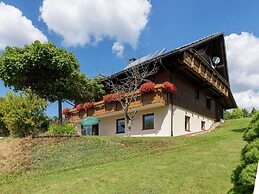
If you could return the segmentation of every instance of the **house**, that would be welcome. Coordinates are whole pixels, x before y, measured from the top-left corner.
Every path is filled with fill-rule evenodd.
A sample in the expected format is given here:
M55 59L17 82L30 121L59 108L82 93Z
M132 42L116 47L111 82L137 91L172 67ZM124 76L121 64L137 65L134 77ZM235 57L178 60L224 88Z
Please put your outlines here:
M132 60L128 67L129 69L134 65L148 65L155 63L159 65L159 70L148 79L156 84L154 92L143 95L138 92L136 100L130 105L130 110L137 108L138 112L131 131L131 136L176 136L190 134L210 129L213 124L223 119L223 110L237 107L230 88L228 70L225 47L224 37L224 33L217 33L200 40L191 43L166 53L158 53L154 56L136 61ZM105 103L103 100L99 102L95 102L92 106L85 110L77 111L75 108L65 115L67 119L75 123L80 132L82 128L80 121L84 118L92 116L98 118L100 122L96 125L92 126L87 129L82 130L84 133L88 130L93 134L97 135L112 136L118 135L125 136L125 120L122 108L118 102ZM173 83L177 88L177 92L173 94L167 93L163 88L163 83L167 81ZM111 76L114 77L125 76L126 69Z

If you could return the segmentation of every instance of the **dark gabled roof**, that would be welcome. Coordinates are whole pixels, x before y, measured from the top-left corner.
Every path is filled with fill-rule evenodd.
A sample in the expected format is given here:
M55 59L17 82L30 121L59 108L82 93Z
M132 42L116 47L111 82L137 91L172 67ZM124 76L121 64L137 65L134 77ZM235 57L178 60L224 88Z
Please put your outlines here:
M222 40L223 50L224 50L223 53L224 61L226 72L226 78L227 79L223 78L224 80L227 84L229 88L229 95L225 100L228 105L229 108L236 108L237 106L232 93L230 89L229 81L228 70L226 55L225 48L224 33L220 32L221 33L216 33L208 36L206 37L190 43L177 48L173 50L163 54L140 63L136 64L136 66L145 65L147 65L153 62L154 63L158 62L163 59L182 53L192 48L201 47L204 45L209 43L215 40L220 39ZM127 71L127 68L123 70L108 77L108 79L110 79L114 78L123 74ZM221 77L216 70L213 69L214 72Z
M136 65L140 65L149 64L149 63L159 61L159 60L176 54L181 53L184 51L194 47L202 45L202 44L210 42L221 37L224 38L224 33L220 32L221 33L216 33L208 36L204 38L198 40L184 45L173 50L163 54L151 59L138 64ZM116 77L120 75L121 74L125 73L128 70L126 69L123 70L114 74L108 77L111 78Z

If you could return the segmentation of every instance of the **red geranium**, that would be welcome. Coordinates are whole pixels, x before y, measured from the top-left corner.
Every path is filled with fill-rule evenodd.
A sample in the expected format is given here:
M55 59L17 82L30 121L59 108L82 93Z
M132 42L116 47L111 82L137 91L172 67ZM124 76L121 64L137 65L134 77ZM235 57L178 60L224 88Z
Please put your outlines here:
M90 109L94 107L94 102L87 102L89 103L85 103L84 106L85 109Z
M142 93L149 93L154 91L155 89L155 84L154 83L150 81L150 82L143 83L140 87L141 94Z
M83 104L79 104L76 106L76 110L79 111L80 111L84 109Z
M164 82L163 84L165 88L167 91L167 92L171 93L175 93L177 90L176 86L172 83L168 82Z
M115 92L117 93L109 94L108 94L103 97L103 101L106 103L113 102L120 100L122 96L119 92Z
M65 115L69 113L71 109L69 108L65 108L62 110L62 114Z

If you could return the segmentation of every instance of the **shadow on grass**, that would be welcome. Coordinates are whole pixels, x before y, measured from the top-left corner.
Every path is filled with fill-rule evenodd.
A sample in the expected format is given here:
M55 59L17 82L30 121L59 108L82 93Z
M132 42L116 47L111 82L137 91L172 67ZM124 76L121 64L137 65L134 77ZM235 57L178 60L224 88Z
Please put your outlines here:
M234 129L230 130L234 132L242 133L247 129L245 126L244 128Z

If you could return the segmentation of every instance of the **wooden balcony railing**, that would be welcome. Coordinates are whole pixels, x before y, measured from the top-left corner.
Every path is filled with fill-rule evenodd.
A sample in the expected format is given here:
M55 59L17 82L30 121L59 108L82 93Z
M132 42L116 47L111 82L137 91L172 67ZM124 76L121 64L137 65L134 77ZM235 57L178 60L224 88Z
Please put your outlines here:
M115 102L105 103L104 101L101 101L94 103L94 107L90 109L84 110L79 111L75 109L72 109L69 114L66 115L66 119L72 121L77 121L90 116L98 116L111 113L118 111L122 111L123 110L121 105L120 102ZM139 90L136 95L136 99L131 103L129 108L132 109L152 104L160 103L161 104L167 104L168 102L168 93L164 90L164 86L159 84L155 86L155 91L151 93L149 93L141 94Z
M218 73L208 64L203 60L195 56L193 53L185 51L183 57L183 63L188 66L190 70L191 70L205 81L209 83L220 93L224 96L228 97L229 85L223 77Z

